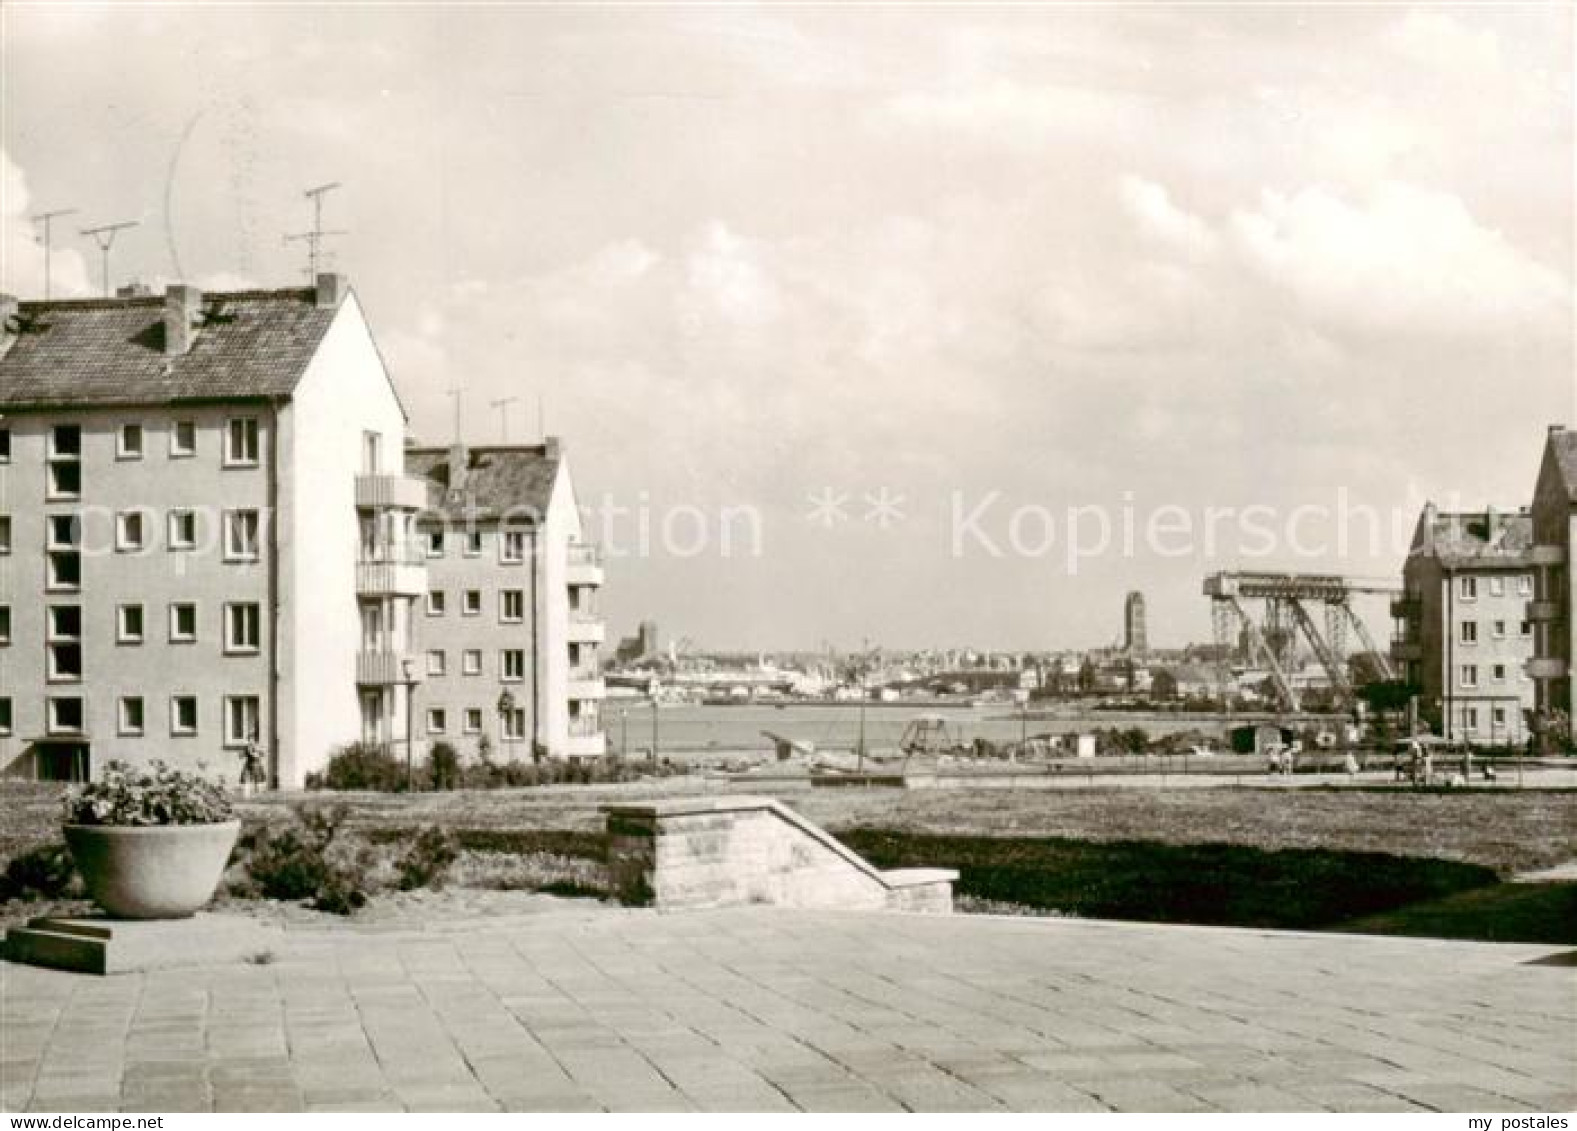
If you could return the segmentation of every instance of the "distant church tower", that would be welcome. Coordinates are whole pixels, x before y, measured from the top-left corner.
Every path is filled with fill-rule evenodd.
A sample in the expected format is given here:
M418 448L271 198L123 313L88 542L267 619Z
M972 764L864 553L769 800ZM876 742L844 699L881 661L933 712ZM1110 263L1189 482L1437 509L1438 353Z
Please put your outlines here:
M1124 607L1124 651L1132 657L1143 657L1147 652L1145 601L1142 592L1134 591L1127 595Z

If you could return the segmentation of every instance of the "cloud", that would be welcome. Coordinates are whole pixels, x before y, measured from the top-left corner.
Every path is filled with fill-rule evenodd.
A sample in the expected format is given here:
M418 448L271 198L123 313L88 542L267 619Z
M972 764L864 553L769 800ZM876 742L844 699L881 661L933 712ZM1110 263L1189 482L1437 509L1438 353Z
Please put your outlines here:
M1202 220L1176 206L1163 186L1135 176L1124 176L1120 182L1120 193L1124 205L1146 234L1191 255L1207 254L1215 244L1214 235Z
M43 298L45 289L45 250L39 238L39 228L30 217L31 198L24 171L4 150L0 150L0 290L24 299ZM89 281L85 260L80 252L60 246L65 235L62 226L70 224L71 218L64 217L56 223L49 269L52 297L77 297L97 293Z

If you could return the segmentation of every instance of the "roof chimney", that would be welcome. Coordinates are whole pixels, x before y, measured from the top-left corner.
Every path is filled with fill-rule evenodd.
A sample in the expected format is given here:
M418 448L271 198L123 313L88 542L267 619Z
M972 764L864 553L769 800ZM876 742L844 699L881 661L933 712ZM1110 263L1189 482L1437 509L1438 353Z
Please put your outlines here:
M467 486L469 463L469 453L464 443L457 441L450 446L448 460L448 489L452 495L464 493Z
M319 309L337 309L349 288L348 279L344 274L334 273L319 273L316 278L315 306Z
M200 309L202 296L198 287L182 284L169 284L165 292L164 315L164 351L167 356L185 355L190 349L195 339L195 325Z
M151 288L145 283L138 281L133 281L117 288L116 297L121 298L135 298L150 297L153 293Z
M557 436L546 436L543 443L544 453L547 459L556 460L560 458L561 454L561 439Z
M1566 431L1564 424L1556 423L1548 424L1548 433L1552 434Z

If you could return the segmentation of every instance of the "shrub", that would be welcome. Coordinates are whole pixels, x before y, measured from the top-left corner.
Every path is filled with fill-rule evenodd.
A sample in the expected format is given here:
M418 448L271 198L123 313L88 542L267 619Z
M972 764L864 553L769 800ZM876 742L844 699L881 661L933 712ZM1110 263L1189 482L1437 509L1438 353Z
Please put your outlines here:
M426 887L441 889L446 881L450 870L458 856L456 845L448 834L436 826L430 826L422 831L410 844L404 855L395 862L398 888L403 891Z
M233 810L222 785L200 775L179 771L158 760L147 770L139 770L121 761L108 762L102 779L71 788L63 799L63 820L69 824L112 826L160 826L220 823L232 819Z
M343 805L326 809L301 807L295 810L293 823L279 830L264 827L254 836L246 869L250 887L266 897L285 900L309 900L317 909L345 915L364 905L376 885L371 875L377 859L368 844L340 834L350 811Z
M52 843L33 848L20 854L9 861L0 880L0 901L15 899L31 900L64 898L76 895L81 887L71 855L64 843Z
M359 790L402 792L409 786L406 765L379 744L358 742L341 747L333 753L323 773L311 775L307 781L308 788L348 791Z
M459 757L455 747L446 741L439 741L432 746L428 761L428 773L434 790L452 790L461 782Z

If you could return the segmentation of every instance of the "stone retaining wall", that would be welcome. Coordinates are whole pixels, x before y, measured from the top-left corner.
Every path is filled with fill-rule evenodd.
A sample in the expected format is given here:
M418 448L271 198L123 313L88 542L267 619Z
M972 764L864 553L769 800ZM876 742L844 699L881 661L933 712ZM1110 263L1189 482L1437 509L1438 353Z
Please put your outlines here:
M733 797L605 805L612 883L621 902L667 909L701 908L756 903L795 907L950 912L956 872L943 869L907 869L883 872L870 865L827 833L771 798Z

